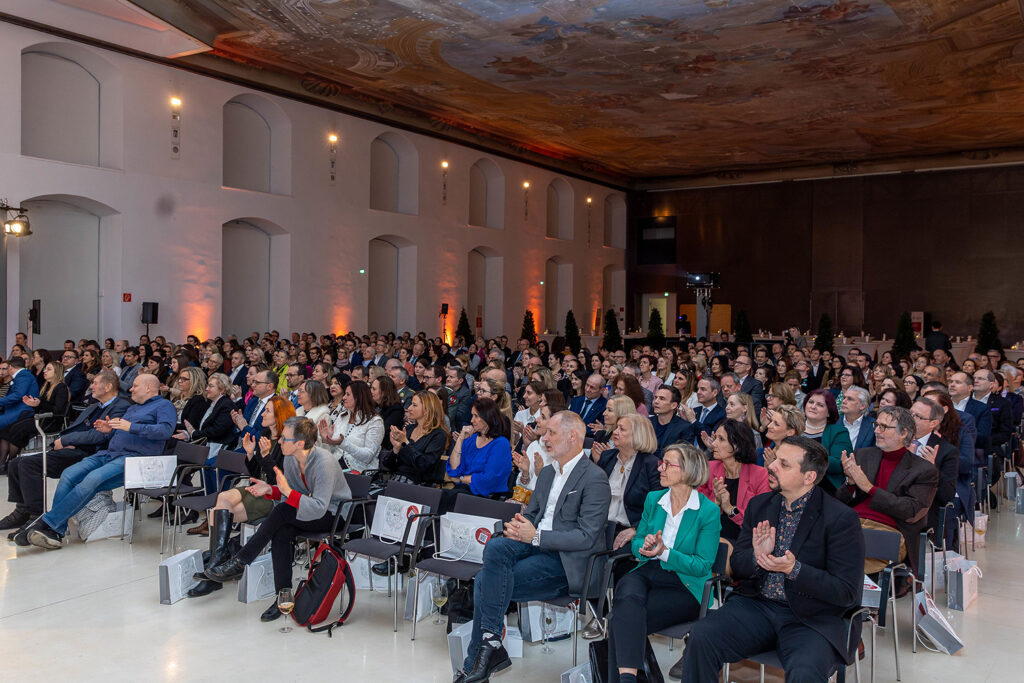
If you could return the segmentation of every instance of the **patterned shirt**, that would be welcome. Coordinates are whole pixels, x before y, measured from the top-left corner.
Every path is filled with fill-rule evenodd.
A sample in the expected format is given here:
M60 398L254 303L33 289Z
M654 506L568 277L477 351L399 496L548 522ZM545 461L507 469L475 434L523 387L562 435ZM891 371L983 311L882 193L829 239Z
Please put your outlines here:
M775 546L772 555L776 557L783 557L790 548L808 499L814 491L813 489L792 503L788 508L784 501L780 508L780 513L777 526ZM785 579L794 580L798 576L801 566L798 560L789 574L784 575L779 572L768 572L762 583L761 593L764 597L777 602L788 603L783 586Z

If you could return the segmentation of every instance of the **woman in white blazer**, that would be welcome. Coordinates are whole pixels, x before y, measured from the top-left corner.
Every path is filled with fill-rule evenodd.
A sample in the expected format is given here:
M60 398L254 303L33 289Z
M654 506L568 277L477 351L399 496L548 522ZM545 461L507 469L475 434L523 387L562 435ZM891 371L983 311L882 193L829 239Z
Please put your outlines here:
M376 412L369 385L361 381L355 381L346 386L342 401L348 413L341 416L335 421L333 429L324 421L320 428L320 435L324 444L330 448L339 459L343 467L359 472L379 469L378 458L385 431L383 420Z

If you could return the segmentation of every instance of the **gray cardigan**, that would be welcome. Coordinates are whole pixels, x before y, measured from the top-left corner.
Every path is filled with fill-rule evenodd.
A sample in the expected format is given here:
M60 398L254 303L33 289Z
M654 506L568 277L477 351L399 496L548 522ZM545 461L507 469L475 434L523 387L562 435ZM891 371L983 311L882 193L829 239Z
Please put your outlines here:
M313 446L307 458L304 483L297 460L293 457L284 456L284 472L289 485L296 491L302 494L297 510L296 518L301 521L313 521L321 518L328 513L336 513L341 500L352 497L349 486L339 463L327 450L319 446Z

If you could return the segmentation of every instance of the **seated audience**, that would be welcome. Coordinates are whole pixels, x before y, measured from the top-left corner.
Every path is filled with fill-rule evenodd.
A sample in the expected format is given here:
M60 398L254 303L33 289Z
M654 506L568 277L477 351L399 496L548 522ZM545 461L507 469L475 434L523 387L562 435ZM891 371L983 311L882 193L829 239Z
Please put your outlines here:
M649 492L663 487L659 484L658 463L660 459L658 444L651 421L635 413L619 419L612 436L612 448L605 449L598 457L590 456L608 475L612 498L608 519L616 524L613 549L617 550L633 540ZM658 392L670 389L662 386Z
M838 422L839 414L835 399L828 390L819 389L811 392L805 401L804 408L806 419L803 436L820 442L829 454L829 466L827 474L820 483L829 494L834 494L843 481L842 453L851 453L853 449L848 431Z
M334 424L333 432L330 432L327 424L323 423L318 427L321 440L331 451L345 469L350 469L357 472L379 469L379 455L384 436L384 422L377 412L368 383L353 380L345 389L343 400L346 411Z
M132 397L135 404L127 409L123 417L116 417L94 422L96 430L107 433L115 431L105 449L87 457L65 470L55 491L52 509L35 520L28 529L27 538L31 544L47 549L61 549L68 520L88 503L97 492L116 489L124 483L124 462L127 457L160 454L174 430L176 419L174 408L169 401L159 396L159 380L154 376L146 374L136 378L132 388Z
M756 464L757 456L752 434L742 421L727 419L720 423L713 435L711 445L712 459L709 464L710 470L709 479L697 489L719 507L721 516L721 536L732 545L738 538L748 503L754 497L769 490L767 469Z
M9 385L7 393L0 400L0 430L5 429L16 422L33 414L33 408L25 402L23 398L39 398L39 386L35 379L26 368L24 358L17 356L13 356L7 361L8 369Z
M329 531L342 500L352 496L344 475L336 459L324 449L316 447L317 427L309 419L296 417L285 422L279 443L284 459L284 468L275 468L276 486L262 480L252 480L247 490L252 496L269 498L276 503L251 538L234 557L206 570L208 578L221 583L240 578L246 568L270 542L276 592L292 587L292 568L294 559L293 540L304 532L320 532ZM232 512L228 510L214 510L213 527L229 526ZM281 616L276 600L261 614L261 621L272 621Z
M617 582L610 622L608 652L608 680L634 683L644 660L648 635L670 626L697 619L705 581L709 578L717 554L720 531L717 506L696 491L708 481L708 464L704 456L688 443L668 445L658 466L660 487L668 490L655 490L646 495L642 516L631 544L632 553L640 565Z
M494 401L488 398L479 398L472 405L470 422L458 434L446 467L446 473L455 486L445 490L445 498L442 504L443 508L450 510L458 493L469 493L484 497L509 491L508 482L512 467L511 445L504 435L504 419Z
M929 508L935 495L940 474L933 464L909 451L907 447L914 442L916 431L915 419L907 409L886 406L880 410L876 420L876 447L858 449L851 455L843 454L842 465L847 483L839 488L838 498L856 511L864 528L898 531L901 535L900 560L907 560L913 571L917 573L917 552L920 531L925 527ZM864 571L868 574L877 573L887 564L881 559L869 558Z
M491 674L509 667L512 663L501 641L504 619L510 603L549 599L581 593L588 559L591 553L605 549L605 530L610 500L608 477L582 451L587 428L578 414L563 410L552 417L545 437L545 447L555 460L554 464L543 469L527 509L506 525L503 536L494 538L485 546L482 569L474 580L474 609L472 633L463 669L454 676L457 683L479 683L489 680ZM562 496L563 491L573 493Z
M442 462L450 441L450 433L445 424L444 406L436 395L428 390L421 390L414 395L406 415L410 423L403 429L397 426L390 427L390 436L394 449L392 470L396 473L391 479L419 485L438 483L443 479Z
M875 442L874 431L874 418L869 414L870 404L870 394L868 390L856 386L852 386L845 391L845 398L841 409L842 419L841 424L847 431L854 449L874 446Z
M670 444L682 442L691 442L693 438L694 423L683 420L677 413L681 398L677 389L671 386L662 386L656 388L652 406L654 414L649 418L657 439L657 447L656 452L659 456L665 447Z
M787 681L813 683L825 681L837 665L849 664L845 614L860 605L863 581L864 543L856 514L822 490L819 484L828 469L829 455L818 441L792 435L778 445L777 456L768 469L771 492L751 499L731 560L733 576L740 585L720 609L712 610L692 627L684 655L683 680L689 683L717 683L723 663L735 662L767 650L777 650Z
M52 361L43 368L44 384L40 387L37 397L23 396L22 403L35 411L0 431L0 471L8 470L9 464L37 433L35 415L48 413L53 415L41 421L40 426L46 434L58 431L64 426L64 420L70 409L69 390L63 379L63 370L60 362Z

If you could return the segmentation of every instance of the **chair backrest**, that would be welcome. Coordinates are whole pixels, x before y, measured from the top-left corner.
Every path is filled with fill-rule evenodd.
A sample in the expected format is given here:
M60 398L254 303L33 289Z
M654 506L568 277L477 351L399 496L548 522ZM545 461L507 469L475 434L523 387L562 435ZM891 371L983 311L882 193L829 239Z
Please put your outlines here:
M865 544L865 556L889 562L899 562L899 556L901 536L900 532L862 528Z
M245 454L225 449L221 449L216 458L214 465L216 469L234 474L248 475L249 471L246 462Z
M442 493L440 489L432 488L399 482L388 482L383 495L427 506L430 512L438 512L439 510Z
M351 492L352 499L357 499L368 498L371 484L371 477L363 475L346 472L345 477Z
M713 574L724 574L726 570L727 559L728 557L729 544L725 542L720 542L712 570Z
M209 457L209 447L190 443L183 441L179 441L175 446L174 453L177 457L180 464L204 465Z
M504 523L509 522L523 508L517 503L511 503L484 498L469 494L459 493L452 512L495 519L499 519Z

